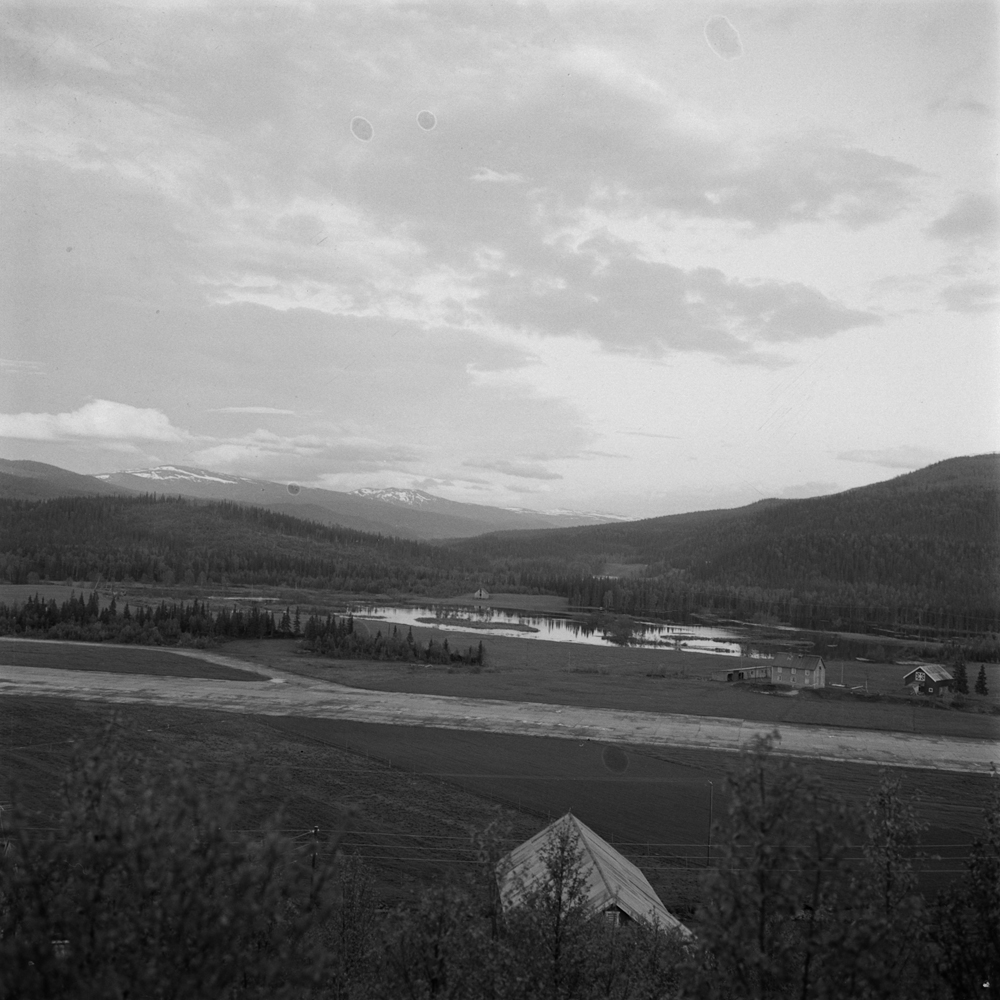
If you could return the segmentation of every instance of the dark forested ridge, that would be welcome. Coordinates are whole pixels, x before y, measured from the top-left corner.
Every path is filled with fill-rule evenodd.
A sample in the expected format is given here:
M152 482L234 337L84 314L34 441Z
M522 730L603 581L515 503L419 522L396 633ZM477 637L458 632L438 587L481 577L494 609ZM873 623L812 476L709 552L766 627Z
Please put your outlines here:
M0 578L16 583L89 579L99 573L104 580L163 584L267 585L372 593L439 594L461 592L473 578L467 571L468 555L431 545L312 523L256 507L223 502L205 503L176 498L143 496L61 498L45 502L0 501Z
M807 628L888 629L899 627L983 632L1000 628L1000 455L952 459L889 481L828 496L802 500L766 500L740 509L692 513L619 524L544 532L495 534L455 544L459 550L491 563L496 578L505 569L511 579L536 579L569 596L572 603L631 613L660 613L677 618L698 610L722 615L774 619ZM603 574L608 564L632 564L643 568L638 576L616 579Z

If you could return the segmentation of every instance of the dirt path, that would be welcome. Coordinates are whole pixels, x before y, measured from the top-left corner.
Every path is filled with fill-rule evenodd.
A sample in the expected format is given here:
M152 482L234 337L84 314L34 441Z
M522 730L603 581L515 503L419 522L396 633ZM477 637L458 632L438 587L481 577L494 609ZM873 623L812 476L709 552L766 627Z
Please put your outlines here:
M251 714L341 719L362 722L594 740L611 743L710 748L735 752L774 728L767 724L734 719L411 694L357 689L296 675L223 656L192 651L175 652L259 673L261 682L243 682L10 666L0 666L0 697L51 696L110 702L138 702ZM996 741L954 738L820 726L781 725L780 752L793 756L985 774L1000 763L1000 746Z

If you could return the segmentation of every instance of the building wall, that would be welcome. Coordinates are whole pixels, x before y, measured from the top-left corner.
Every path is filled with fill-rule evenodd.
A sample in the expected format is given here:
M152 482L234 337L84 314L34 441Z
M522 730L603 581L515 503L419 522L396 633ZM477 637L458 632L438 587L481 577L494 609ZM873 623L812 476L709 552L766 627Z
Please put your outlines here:
M794 667L790 666L771 666L771 683L800 688L814 688L825 687L826 680L825 675L825 666L820 665L815 668Z

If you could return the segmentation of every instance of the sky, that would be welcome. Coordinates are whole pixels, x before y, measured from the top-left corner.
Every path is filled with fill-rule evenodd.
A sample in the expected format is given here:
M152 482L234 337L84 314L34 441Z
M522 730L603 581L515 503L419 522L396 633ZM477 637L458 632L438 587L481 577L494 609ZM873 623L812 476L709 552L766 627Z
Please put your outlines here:
M830 493L892 477L945 458L1000 450L998 8L994 2L628 3L366 3L3 4L0 58L0 457L39 460L87 474L174 464L340 490L401 485L468 502L647 516Z

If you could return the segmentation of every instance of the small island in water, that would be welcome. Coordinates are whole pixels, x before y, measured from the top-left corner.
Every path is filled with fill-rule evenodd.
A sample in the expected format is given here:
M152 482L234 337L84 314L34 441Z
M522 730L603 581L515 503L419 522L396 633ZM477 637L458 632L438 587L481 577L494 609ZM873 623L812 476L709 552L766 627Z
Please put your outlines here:
M519 623L495 622L483 622L454 617L417 617L416 622L437 625L448 624L464 628L489 630L490 629L502 629L537 633L541 629Z

